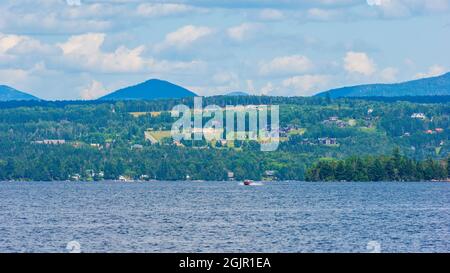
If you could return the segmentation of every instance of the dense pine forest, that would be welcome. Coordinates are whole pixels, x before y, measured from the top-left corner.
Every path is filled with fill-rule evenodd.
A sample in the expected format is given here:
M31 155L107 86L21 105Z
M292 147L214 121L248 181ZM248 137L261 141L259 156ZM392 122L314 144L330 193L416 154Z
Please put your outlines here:
M357 181L396 181L445 180L448 175L448 159L450 152L450 103L445 100L428 102L386 101L371 99L290 98L257 96L235 97L205 97L204 105L279 105L282 133L278 150L271 152L261 152L259 143L255 141L237 141L230 143L199 141L185 141L176 144L167 134L176 118L171 117L169 110L181 103L193 107L193 99L148 101L90 102L0 102L0 180L35 180L40 181L63 180L95 180L127 178L133 179L180 180L240 180L245 179L264 180ZM153 141L148 141L148 133Z
M307 170L306 177L306 181L359 181L363 182L368 181L431 181L435 180L439 181L447 179L450 169L450 156L447 160L447 162L430 159L421 162L401 156L399 150L395 149L392 156L381 156L351 157L344 160L321 160Z

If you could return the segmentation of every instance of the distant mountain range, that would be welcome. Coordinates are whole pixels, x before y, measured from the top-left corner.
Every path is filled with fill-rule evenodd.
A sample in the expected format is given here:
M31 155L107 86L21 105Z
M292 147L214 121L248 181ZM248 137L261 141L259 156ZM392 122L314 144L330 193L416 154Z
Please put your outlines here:
M416 97L439 96L450 96L450 73L439 76L415 80L401 83L389 84L373 84L345 87L331 90L317 94L316 96L321 97L328 96L332 98L347 97ZM147 100L184 98L198 96L194 92L182 87L163 80L152 79L145 82L118 90L100 98L97 100ZM0 85L0 101L29 100L41 100L34 96L5 85ZM238 91L226 94L225 96L249 96L247 92Z
M401 83L391 84L373 84L339 88L320 93L315 96L321 97L330 96L331 98L348 97L388 97L411 96L446 96L450 95L450 73L448 73L440 76L415 80Z
M225 96L249 96L249 94L245 92L239 91L235 91L237 92L231 92L226 94Z
M182 87L163 80L152 79L134 86L127 87L116 91L103 97L99 98L99 100L152 100L158 99L177 98L182 98L198 96L195 93L189 90Z
M4 85L0 85L0 101L5 101L24 100L40 100L40 99L34 96L21 91L19 91L11 87Z

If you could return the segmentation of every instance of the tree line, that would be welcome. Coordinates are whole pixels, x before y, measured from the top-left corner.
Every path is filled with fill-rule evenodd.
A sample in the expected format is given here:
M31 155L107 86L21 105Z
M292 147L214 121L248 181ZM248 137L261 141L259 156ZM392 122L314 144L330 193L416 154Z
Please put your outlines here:
M316 163L306 171L306 181L358 181L362 182L369 181L422 181L447 180L450 173L450 157L445 160L436 160L430 159L423 161L417 161L401 155L398 149L395 149L391 156L369 156L363 157L355 156L340 160L321 160Z

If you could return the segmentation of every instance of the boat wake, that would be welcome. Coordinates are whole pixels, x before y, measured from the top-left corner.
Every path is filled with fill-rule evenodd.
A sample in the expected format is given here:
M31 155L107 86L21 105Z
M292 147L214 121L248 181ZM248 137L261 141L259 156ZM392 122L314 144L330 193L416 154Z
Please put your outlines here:
M239 183L240 186L264 186L264 184L260 182L251 182L251 184L246 184L243 182Z

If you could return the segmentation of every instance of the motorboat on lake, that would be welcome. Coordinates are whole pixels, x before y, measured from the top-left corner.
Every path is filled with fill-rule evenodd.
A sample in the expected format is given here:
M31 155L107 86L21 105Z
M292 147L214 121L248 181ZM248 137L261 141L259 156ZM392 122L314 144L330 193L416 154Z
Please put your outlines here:
M251 186L254 182L255 181L249 180L244 180L243 184L246 186Z

